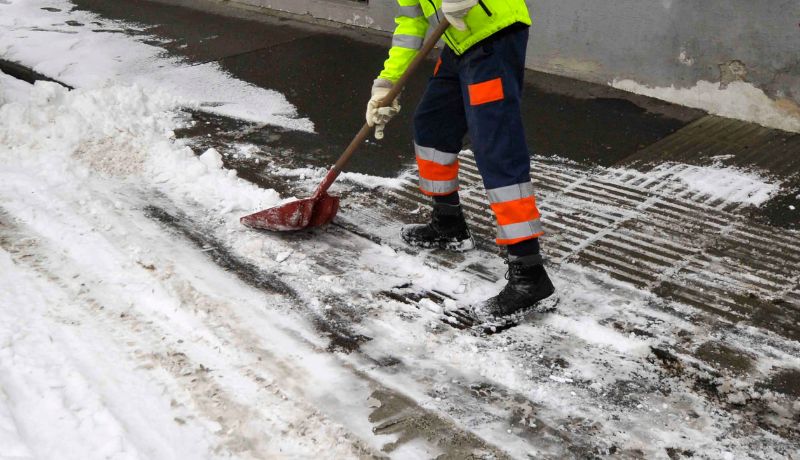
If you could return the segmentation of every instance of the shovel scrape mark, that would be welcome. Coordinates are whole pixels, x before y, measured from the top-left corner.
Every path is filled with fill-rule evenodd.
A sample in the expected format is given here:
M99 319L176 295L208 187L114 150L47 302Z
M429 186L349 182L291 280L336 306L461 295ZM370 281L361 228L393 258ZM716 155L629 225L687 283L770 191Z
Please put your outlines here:
M274 275L264 272L255 265L233 254L219 242L205 234L200 229L192 228L190 219L180 216L176 216L157 206L147 206L144 210L147 216L156 220L176 231L203 250L205 254L221 267L236 273L238 277L248 284L258 289L288 297L295 300L299 300L299 296L294 289Z

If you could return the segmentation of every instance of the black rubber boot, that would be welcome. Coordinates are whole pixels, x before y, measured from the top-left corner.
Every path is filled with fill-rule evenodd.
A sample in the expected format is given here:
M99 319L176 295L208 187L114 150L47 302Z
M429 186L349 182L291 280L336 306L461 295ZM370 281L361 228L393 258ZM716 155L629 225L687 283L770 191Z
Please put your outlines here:
M461 252L474 249L474 241L468 228L460 205L453 205L434 203L431 222L423 225L409 225L402 228L401 233L402 239L411 246L428 249L434 248L445 249Z
M527 312L538 306L539 302L549 297L554 293L555 289L544 268L542 256L538 254L523 257L509 256L506 262L509 267L506 276L508 283L498 295L474 306L473 309L477 318L486 321L504 318Z

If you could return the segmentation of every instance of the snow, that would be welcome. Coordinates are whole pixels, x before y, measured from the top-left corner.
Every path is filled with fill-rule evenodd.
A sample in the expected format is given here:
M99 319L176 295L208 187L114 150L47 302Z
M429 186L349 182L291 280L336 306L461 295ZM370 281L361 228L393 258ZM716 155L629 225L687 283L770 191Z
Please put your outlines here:
M167 93L124 84L68 91L50 82L23 87L16 101L0 106L0 351L0 440L21 457L48 458L62 445L70 449L59 458L187 458L370 457L403 434L375 432L374 410L392 405L375 390L394 391L416 404L409 409L443 415L443 426L467 431L518 458L534 450L555 457L565 453L563 443L520 434L519 411L526 412L525 426L556 427L583 419L598 423L598 440L655 455L676 442L713 457L724 450L747 453L747 440L729 436L734 419L674 381L668 395L655 394L647 387L664 379L650 363L653 338L619 331L614 322L628 322L661 338L673 336L675 327L705 338L705 326L650 308L651 296L569 263L553 274L563 307L536 325L525 325L489 339L444 328L439 322L442 306L428 298L411 305L387 299L378 293L411 283L416 289L435 290L453 296L443 306L485 299L503 287L459 270L422 263L423 257L339 233L296 240L249 231L237 223L242 214L281 202L276 192L255 187L223 168L219 150L194 152L171 134L185 119L174 111L181 102ZM145 215L152 204L174 213L209 241L199 247ZM250 286L217 262L219 245L269 276ZM353 327L353 333L371 337L356 353L330 352L337 336L316 330L318 325ZM390 453L395 458L431 457L442 449L421 436ZM798 365L794 348L760 351L764 368ZM776 339L740 332L719 339L756 351ZM375 365L385 357L398 359L397 369ZM466 254L463 267L486 257L485 253ZM57 420L42 431L40 421L50 416ZM691 425L683 420L690 411L700 418ZM622 403L603 395L622 392ZM504 269L498 258L491 263L498 272ZM485 386L488 397L474 395ZM707 440L726 439L720 447Z
M759 206L768 201L780 191L780 182L771 181L752 171L744 171L729 167L692 167L686 169L677 175L690 189L713 197L731 202L744 203L755 206Z
M351 438L353 431L382 445L393 437L372 435L363 409L361 432L350 423L347 430L316 411L319 406L345 419L359 412L352 408L369 397L370 390L333 364L335 359L296 337L309 336L302 321L294 324L292 333L275 328L286 319L258 311L267 298L210 264L201 253L175 243L175 237L141 214L144 206L160 199L204 209L207 216L237 225L241 209L271 205L279 201L275 191L259 189L220 168L218 152L208 151L199 157L171 137L172 130L178 126L174 98L133 85L68 91L53 83L39 83L29 88L29 98L0 107L0 215L5 233L10 215L29 237L3 234L11 246L0 248L0 396L0 429L4 455L10 452L34 458L96 459L103 458L250 458L339 456L345 458L360 456L370 448ZM313 388L325 389L325 383L336 382L352 400L338 399L301 387L287 394L280 386L265 392L263 382L285 381L281 361L288 352L319 379ZM243 321L270 338L257 351L271 356L270 369L257 365L263 358L226 345L233 339L223 332L237 326L223 324L248 311L259 312ZM12 257L23 251L35 253L33 266L24 266ZM243 333L249 348L263 341L254 331ZM240 303L251 308L237 313L229 309ZM338 405L352 406L348 413Z
M613 168L611 173L638 177L645 181L660 183L659 187L672 187L684 189L684 193L698 194L729 203L739 203L758 207L764 204L780 192L782 183L776 179L764 176L756 170L744 170L739 168L723 166L717 163L707 166L701 166L673 163L663 163L649 171L643 172L621 168Z
M64 329L59 320L45 313L57 304L69 310L71 302L60 295L56 289L15 265L5 251L0 251L0 269L4 275L0 280L0 345L0 386L10 402L10 411L18 427L17 439L9 443L3 442L3 458L50 458L73 459L101 458L118 459L167 458L175 453L171 445L182 446L182 452L195 458L208 458L202 451L209 449L203 437L192 429L172 424L162 425L164 432L150 433L144 443L135 446L128 431L141 428L148 423L163 422L164 414L168 414L169 400L151 397L159 393L134 370L132 363L110 363L90 347L99 343L89 344L76 335L79 331ZM122 371L116 375L99 373L97 369ZM125 419L118 419L114 413L125 410Z
M112 84L136 84L148 91L162 91L173 95L186 105L196 105L206 111L260 123L313 132L313 123L307 119L298 117L296 108L280 93L258 87L233 77L222 69L217 63L191 63L167 56L163 48L141 41L151 37L139 34L138 39L121 32L132 29L132 25L106 20L92 13L72 10L73 6L66 0L9 0L0 3L0 58L18 62L39 72L76 87L99 88ZM68 25L67 21L83 24L79 27ZM58 10L42 11L45 7Z
M620 353L632 356L638 355L644 357L650 354L650 349L647 341L633 337L626 336L610 328L598 324L589 318L575 319L554 315L549 321L550 325L557 329L571 333L571 334L597 346L608 347L614 349Z
M185 89L155 83L133 64L106 58L109 49L78 32L63 39L74 49L55 57L39 42L47 32L25 25L39 20L41 2L0 3L19 17L0 16L0 50L78 83L73 92L51 83L25 84L0 74L5 102L0 108L0 456L27 458L358 458L385 455L396 458L433 458L443 450L417 426L430 426L440 437L458 439L467 433L520 459L532 452L551 458L569 456L571 448L615 447L647 457L664 457L664 448L679 446L708 457L748 457L756 445L767 458L792 447L786 441L757 430L740 434L741 417L699 395L688 381L666 374L654 363L651 348L679 338L712 338L752 352L757 372L800 367L798 346L757 329L713 327L688 307L663 302L647 293L575 264L565 263L552 272L561 299L558 312L488 339L441 326L441 309L483 299L499 291L505 281L489 282L463 269L479 262L502 274L502 262L476 250L452 268L429 263L425 254L412 254L356 237L335 227L309 236L273 236L241 228L239 216L283 202L275 191L254 186L223 167L220 150L194 151L172 133L184 123ZM751 172L672 165L643 178L655 181L667 178L693 193L714 194L758 206L778 184ZM381 293L407 285L452 296L441 304L425 297L413 304L391 300ZM285 98L258 92L264 120L292 127L297 119L284 117ZM339 186L393 187L402 180L345 173ZM778 405L787 401L755 389L747 378L731 380L729 399L740 402L745 389ZM78 58L90 44L98 45L98 75L80 76ZM409 406L387 416L391 430L381 433L377 412L407 399ZM337 343L343 333L370 337L354 352ZM318 183L324 168L278 171ZM245 114L252 101L233 97L223 110ZM157 221L148 210L155 206L175 217L175 225ZM104 36L118 50L156 60L136 44L130 50ZM160 61L166 74L182 75L181 63ZM771 416L786 424L796 415L784 408ZM254 152L251 146L233 146L245 156ZM381 451L395 441L401 445L394 452Z
M150 91L137 85L107 87L98 89L69 91L56 83L38 82L31 88L29 99L24 102L10 103L0 107L0 137L6 162L16 158L14 166L36 167L57 181L65 169L74 168L69 161L76 158L97 172L112 176L127 176L136 174L176 199L194 201L225 213L270 207L281 201L274 191L261 189L236 177L231 171L223 170L220 153L210 150L197 157L190 148L173 141L172 128L176 127L175 111L179 101L161 91Z
M615 88L694 108L705 110L712 114L753 122L763 126L793 132L800 132L800 111L789 109L772 99L761 90L750 83L739 81L732 82L722 90L719 83L700 81L690 88L662 87L651 87L632 80L624 79L612 81L611 85Z
M375 189L383 187L388 188L399 188L403 181L401 178L391 178L375 176L361 173L345 172L341 172L337 180L359 185L369 189ZM324 178L328 170L322 167L318 168L304 167L306 168L286 168L273 165L271 168L271 172L276 175L287 177L295 177L304 180L309 180L318 183Z
M0 72L0 106L6 103L20 100L24 98L30 86L24 82L11 77Z

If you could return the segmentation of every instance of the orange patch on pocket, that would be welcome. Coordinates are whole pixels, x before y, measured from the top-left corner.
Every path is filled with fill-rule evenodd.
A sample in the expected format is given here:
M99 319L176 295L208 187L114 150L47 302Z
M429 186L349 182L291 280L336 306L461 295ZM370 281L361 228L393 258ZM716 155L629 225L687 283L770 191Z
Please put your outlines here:
M470 105L475 106L497 101L505 99L501 77L495 79L470 85L468 87L470 101Z
M440 67L442 64L442 59L440 58L438 58L433 74L435 76L438 74Z

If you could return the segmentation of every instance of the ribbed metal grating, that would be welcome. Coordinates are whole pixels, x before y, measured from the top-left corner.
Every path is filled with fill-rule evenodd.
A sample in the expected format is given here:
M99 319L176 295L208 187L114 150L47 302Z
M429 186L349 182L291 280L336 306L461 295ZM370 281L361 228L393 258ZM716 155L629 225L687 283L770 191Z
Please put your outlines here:
M547 234L542 243L550 263L557 266L569 261L585 265L660 296L687 304L735 322L744 321L794 339L798 338L797 325L800 320L800 252L797 232L752 223L743 216L744 205L693 193L676 177L684 166L676 165L674 171L662 172L657 180L631 170L592 168L537 157L532 163L532 173ZM416 213L428 207L428 200L418 192L413 175L406 174L400 188L386 190L388 199L370 207L359 206L344 209L342 223L360 233L394 238L398 221L425 220ZM470 154L463 154L461 160L462 199L481 250L494 253L494 223L474 160ZM462 257L433 252L430 256L432 262L466 269L491 280L502 274Z
M671 135L641 150L625 160L627 164L659 164L665 162L677 162L692 163L701 159L728 158L726 164L745 167L755 167L788 177L800 173L800 135L778 130L766 128L752 123L710 115L695 121Z

